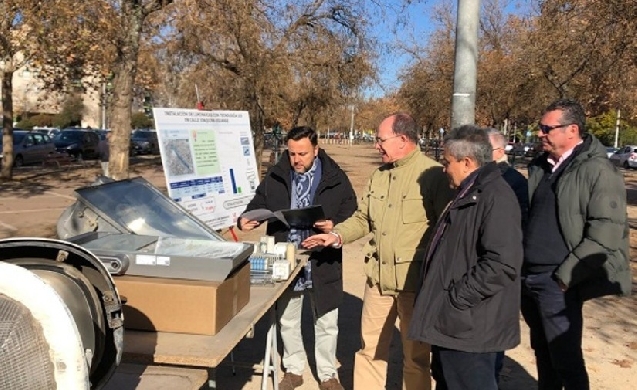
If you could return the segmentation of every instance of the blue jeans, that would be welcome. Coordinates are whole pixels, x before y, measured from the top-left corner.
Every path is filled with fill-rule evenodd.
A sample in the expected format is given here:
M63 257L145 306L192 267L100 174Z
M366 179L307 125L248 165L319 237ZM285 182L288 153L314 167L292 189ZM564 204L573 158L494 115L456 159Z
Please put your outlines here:
M531 346L535 351L538 374L538 390L589 390L589 382L582 351L582 333L583 325L582 308L583 304L575 288L563 292L550 273L523 275L522 280L521 312L530 329Z
M432 375L436 382L436 390L497 390L498 388L495 377L495 363L498 352L482 353L476 353L453 350L437 346L432 346Z

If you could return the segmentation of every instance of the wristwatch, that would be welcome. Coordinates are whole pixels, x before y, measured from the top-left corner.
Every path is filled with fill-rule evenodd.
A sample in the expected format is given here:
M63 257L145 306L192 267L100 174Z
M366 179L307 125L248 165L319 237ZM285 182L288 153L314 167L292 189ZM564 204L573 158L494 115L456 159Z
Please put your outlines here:
M329 234L331 234L337 237L337 242L331 245L334 248L340 248L342 245L342 240L341 236L337 233L333 231L330 231Z

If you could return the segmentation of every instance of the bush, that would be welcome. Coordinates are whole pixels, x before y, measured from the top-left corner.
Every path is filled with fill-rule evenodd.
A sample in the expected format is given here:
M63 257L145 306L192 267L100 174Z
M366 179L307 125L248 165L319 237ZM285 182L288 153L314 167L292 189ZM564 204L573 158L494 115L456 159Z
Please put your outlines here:
M82 100L80 96L74 95L68 97L65 102L61 112L55 116L52 122L54 126L60 128L64 128L72 126L79 126L81 123L82 115L84 111L84 105Z
M152 119L148 118L144 112L136 112L131 114L131 126L133 129L142 128L149 128L153 127L154 123Z
M594 135L605 145L614 146L616 119L616 111L610 111L596 117L591 118L587 120L587 131ZM622 118L619 133L618 145L637 144L637 128L631 123Z
M34 124L31 118L25 118L18 122L16 126L17 128L29 130L33 128L34 126Z
M34 127L51 127L53 124L54 118L55 116L51 114L38 114L29 118L33 124Z

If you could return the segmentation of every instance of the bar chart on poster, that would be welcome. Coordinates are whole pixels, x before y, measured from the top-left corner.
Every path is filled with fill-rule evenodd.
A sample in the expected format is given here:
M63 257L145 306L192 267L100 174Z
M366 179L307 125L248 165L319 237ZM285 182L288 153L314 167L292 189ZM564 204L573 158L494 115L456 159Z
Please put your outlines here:
M153 112L169 196L213 229L220 229L232 226L254 195L259 182L249 115L247 111L205 111L189 109L154 108Z

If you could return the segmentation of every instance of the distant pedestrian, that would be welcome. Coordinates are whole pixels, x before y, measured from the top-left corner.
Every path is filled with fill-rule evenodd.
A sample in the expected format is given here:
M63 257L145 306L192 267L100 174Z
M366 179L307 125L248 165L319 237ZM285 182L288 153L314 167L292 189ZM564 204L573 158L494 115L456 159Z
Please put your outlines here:
M110 132L106 132L104 139L100 140L98 147L98 152L100 160L102 171L102 175L108 177L109 175L109 168L108 170L110 151L109 152L110 144Z
M631 278L625 182L622 175L608 160L605 146L593 135L585 133L585 113L583 107L575 100L563 99L553 103L546 108L540 121L538 134L545 152L529 164L529 191L531 200L528 221L525 229L521 311L530 329L531 345L535 351L539 390L588 390L590 386L582 350L583 317L582 312L584 300L611 294L629 295L631 291Z

